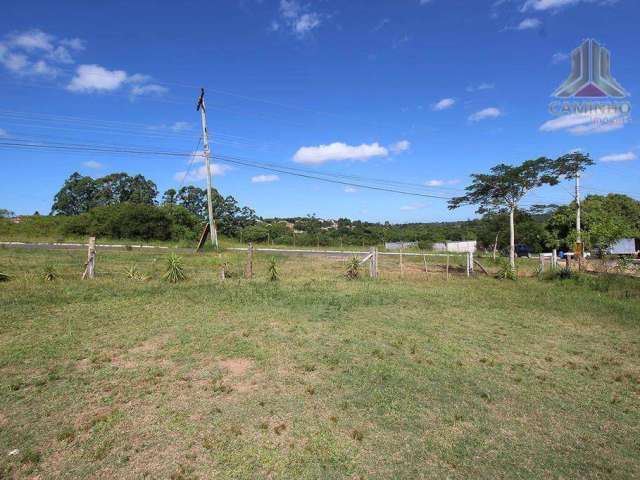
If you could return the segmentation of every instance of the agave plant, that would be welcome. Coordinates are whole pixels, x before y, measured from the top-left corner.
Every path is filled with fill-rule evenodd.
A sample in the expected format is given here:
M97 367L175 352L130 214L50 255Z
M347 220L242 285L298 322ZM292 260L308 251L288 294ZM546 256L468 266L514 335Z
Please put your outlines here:
M268 274L269 280L274 282L279 280L279 273L277 263L275 257L271 257L268 268Z
M359 276L360 263L358 258L354 256L347 264L347 269L345 273L347 279L354 280L358 278Z
M513 267L510 263L504 262L496 275L496 279L507 280L517 280L518 278L517 268Z
M168 258L167 263L167 267L166 271L163 276L165 280L171 283L177 283L186 279L186 275L182 258L176 255L175 253L171 253Z
M59 274L56 269L52 264L46 264L43 268L43 269L41 273L41 278L45 281L54 281L59 278Z

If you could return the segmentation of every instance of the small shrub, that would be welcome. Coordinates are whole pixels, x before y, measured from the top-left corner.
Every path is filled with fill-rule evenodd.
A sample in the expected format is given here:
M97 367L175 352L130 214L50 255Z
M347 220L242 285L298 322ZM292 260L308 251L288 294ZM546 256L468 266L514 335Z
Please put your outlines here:
M269 280L273 282L278 281L279 277L279 273L275 257L271 257L270 262L269 260L268 275Z
M54 281L59 278L59 274L56 269L52 264L46 264L43 268L43 269L41 273L41 278L45 281Z
M359 259L355 256L347 263L347 269L345 273L347 279L352 280L359 278L359 272L360 266Z
M167 268L163 278L170 283L177 283L185 280L186 278L183 261L181 257L177 256L175 253L171 253L167 261Z
M5 274L1 272L0 273L0 282L6 282L10 280L10 279L9 275Z
M138 270L137 266L134 264L129 267L126 271L127 278L132 280L136 280L140 281L149 279L148 278L148 277Z
M515 281L518 277L517 268L515 268L508 262L503 262L499 270L496 275L496 278L502 280L511 280Z
M578 276L576 272L575 272L569 267L564 266L566 267L564 267L557 271L556 276L557 279L564 280L574 279Z

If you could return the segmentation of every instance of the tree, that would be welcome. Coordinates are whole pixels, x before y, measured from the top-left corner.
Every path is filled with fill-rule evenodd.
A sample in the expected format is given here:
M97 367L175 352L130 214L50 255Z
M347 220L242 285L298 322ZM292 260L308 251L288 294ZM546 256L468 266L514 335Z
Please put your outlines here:
M154 182L141 175L131 176L125 173L115 173L97 179L87 176L81 176L78 172L74 172L65 182L60 191L56 194L52 208L52 213L58 215L77 215L88 211L98 206L117 205L123 203L129 203L147 205L156 205L155 200L158 194L157 188Z
M603 229L611 232L622 229L613 228L614 224L624 227L625 235L631 237L640 236L640 202L628 196L620 194L610 194L605 196L597 195L588 195L582 203L583 219L583 228L585 235L585 248L591 248L599 244L601 239L608 235L601 235ZM569 205L557 207L548 219L545 228L553 237L557 238L560 246L569 247L576 241L575 220L575 202ZM592 235L592 227L598 225L598 233Z
M163 205L176 205L177 197L177 193L175 189L171 188L164 192L162 202Z
M492 168L489 174L472 174L472 184L466 187L466 195L452 198L449 202L449 209L456 209L463 205L478 205L478 213L507 211L509 215L510 261L511 266L515 269L515 233L514 216L520 202L525 195L533 189L546 184L553 185L558 184L558 177L555 173L553 160L543 157L533 160L528 160L519 165L515 166L500 164Z
M10 218L14 216L15 214L14 212L7 209L0 209L0 218Z
M206 190L190 185L180 188L177 194L177 203L204 220L207 216L207 195Z
M55 215L78 215L87 212L98 205L97 200L97 189L96 182L90 176L81 176L78 172L74 172L65 182L60 191L55 195L51 213Z
M139 174L132 177L126 173L123 172L119 173L114 173L95 180L96 186L98 191L97 196L97 203L100 205L113 205L126 202L148 205L154 205L158 192L156 184L152 181Z
M576 193L575 197L576 205L576 231L577 233L576 240L581 243L582 242L581 233L581 202L578 184L580 174L589 166L595 164L588 154L583 154L579 152L573 152L559 157L554 163L554 173L559 177L569 180L576 180Z

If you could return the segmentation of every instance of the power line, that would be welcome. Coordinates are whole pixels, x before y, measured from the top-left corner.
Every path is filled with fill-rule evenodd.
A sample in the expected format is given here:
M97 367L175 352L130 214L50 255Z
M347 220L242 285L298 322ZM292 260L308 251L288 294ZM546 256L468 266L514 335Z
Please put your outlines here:
M224 162L266 170L294 176L353 187L428 198L448 200L453 197L413 192L392 188L327 178L310 173L303 173L297 169L299 171L289 171L288 167L282 167L278 168L259 163L228 156L220 155L212 155L212 158ZM184 157L203 156L198 154L179 152L174 152L143 150L119 148L111 148L82 144L43 144L25 143L2 141L0 147L8 147L29 150L51 150L74 151L74 152L85 151L107 153L123 153L137 155L152 155L176 157Z

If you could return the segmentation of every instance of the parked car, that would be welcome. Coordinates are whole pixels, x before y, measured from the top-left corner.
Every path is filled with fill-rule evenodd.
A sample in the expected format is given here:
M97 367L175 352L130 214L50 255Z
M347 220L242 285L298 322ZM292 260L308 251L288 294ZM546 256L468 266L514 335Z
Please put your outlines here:
M515 252L518 258L519 257L526 257L530 258L531 256L532 251L530 247L524 244L518 244L516 245L515 246Z

